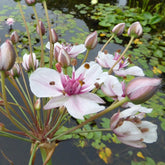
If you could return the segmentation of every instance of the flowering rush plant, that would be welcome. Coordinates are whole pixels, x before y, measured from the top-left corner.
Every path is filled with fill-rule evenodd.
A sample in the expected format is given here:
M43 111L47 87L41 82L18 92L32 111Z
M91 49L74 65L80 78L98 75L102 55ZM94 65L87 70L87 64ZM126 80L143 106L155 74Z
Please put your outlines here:
M45 30L44 24L38 18L35 6L36 0L24 0L28 5L33 7L35 16L37 23L36 32L40 37L41 47L40 58L37 59L32 47L30 35L22 9L20 1L16 0L25 25L29 43L29 54L25 54L21 61L18 55L17 44L19 41L19 36L16 31L12 32L10 38L3 43L0 48L1 93L0 91L1 101L0 112L10 120L12 124L16 126L17 130L11 130L5 127L5 123L0 123L0 135L26 141L31 143L31 156L29 160L29 165L34 164L35 154L39 148L43 159L43 164L52 165L51 158L54 151L58 144L64 140L71 139L73 134L79 134L85 132L82 128L90 122L106 114L108 117L110 111L114 110L114 116L109 116L110 120L109 128L105 131L112 131L117 137L120 142L133 147L141 148L146 147L146 143L154 143L157 139L157 125L143 119L146 113L150 113L152 109L145 108L140 105L152 97L161 83L161 79L145 77L143 70L137 66L129 66L130 62L126 53L134 38L139 37L142 33L142 28L139 22L132 23L127 32L130 37L130 41L122 53L117 51L111 54L104 49L115 36L120 35L124 32L125 23L121 23L113 27L111 37L98 53L95 58L95 61L86 61L90 50L95 48L98 42L97 37L97 31L90 33L82 44L78 45L58 42L58 36L55 30L51 28L47 11L46 0L42 1L45 11L49 30ZM46 31L48 31L48 43L46 43L46 48L49 53L49 61L47 64L44 59L45 53L43 40L42 36L47 34ZM111 98L112 102L105 105L106 101L97 94L100 90L106 97ZM77 55L87 52L81 64L77 66ZM68 123L71 118L81 120L77 125L68 126ZM127 75L131 75L132 79L129 83L125 81ZM5 82L8 81L13 88L11 92ZM15 97L14 93L18 93L19 98ZM123 112L117 109L122 106ZM101 128L96 131L104 131ZM26 78L28 75L28 81Z

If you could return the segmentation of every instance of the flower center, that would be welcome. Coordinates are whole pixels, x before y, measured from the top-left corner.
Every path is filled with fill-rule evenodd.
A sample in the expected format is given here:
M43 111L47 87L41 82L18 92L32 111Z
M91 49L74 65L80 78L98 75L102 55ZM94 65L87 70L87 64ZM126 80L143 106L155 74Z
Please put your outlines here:
M62 80L62 82L64 89L63 93L66 94L70 95L68 96L79 94L83 92L80 90L84 89L81 87L85 84L83 80L84 79L82 75L81 75L77 78L75 78L75 74L74 71L71 79L69 76L65 75L63 75Z

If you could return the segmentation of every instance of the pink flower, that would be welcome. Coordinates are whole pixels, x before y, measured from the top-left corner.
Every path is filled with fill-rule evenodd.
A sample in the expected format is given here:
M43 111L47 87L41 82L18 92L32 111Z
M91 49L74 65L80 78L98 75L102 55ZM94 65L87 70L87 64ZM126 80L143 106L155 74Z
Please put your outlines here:
M12 26L14 23L15 22L13 18L7 18L6 23L7 25Z
M151 112L152 109L148 109L143 107L142 108L138 106L134 106L121 112L116 113L112 116L110 126L113 131L117 136L120 141L125 144L133 147L142 148L146 147L146 145L142 142L148 143L152 143L157 141L157 134L156 129L157 131L157 125L147 121L142 121L145 115L145 113L147 113Z
M75 72L73 67L72 78L67 75L62 74L64 73L60 73L55 70L47 68L39 68L31 74L30 79L30 87L33 93L38 97L49 97L51 98L48 103L44 106L44 109L50 109L58 107L65 106L66 107L69 114L74 117L78 119L83 119L83 116L89 114L98 112L104 109L104 106L100 106L99 103L104 103L104 101L99 97L95 94L89 92L96 86L94 85L97 81L97 80L103 72L100 66L94 62L89 62L91 63L87 63L83 64L80 68L78 68Z
M86 51L86 49L84 45L84 44L77 45L67 44L69 43L65 43L59 44L61 43L57 42L54 44L54 48L55 50L57 46L59 48L56 50L59 50L63 48L71 58L73 58L77 57L80 53L82 53ZM46 44L46 48L50 49L50 44L49 42Z
M125 77L127 75L140 76L144 76L144 72L143 71L140 67L136 66L133 66L127 69L125 69L129 64L128 59L123 59L125 58L121 59L117 65L113 68L114 73L119 76ZM98 57L97 55L96 60L102 67L107 68L111 68L118 59L119 59L120 55L118 52L115 52L115 56L112 55L108 53L106 53L99 51L98 53Z

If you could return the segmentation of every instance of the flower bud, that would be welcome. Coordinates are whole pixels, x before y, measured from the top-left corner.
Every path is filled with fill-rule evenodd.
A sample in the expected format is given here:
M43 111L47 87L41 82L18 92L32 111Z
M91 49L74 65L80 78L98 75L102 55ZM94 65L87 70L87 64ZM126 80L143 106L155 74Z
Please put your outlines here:
M13 18L7 18L6 23L7 25L12 26L14 23L15 22Z
M54 29L51 29L52 42L52 44L56 43L58 40L58 36ZM50 38L50 37L49 36L49 38Z
M40 110L41 108L41 99L37 99L35 103L34 102L34 106L35 110Z
M25 1L28 6L32 6L36 4L36 0L25 0Z
M13 0L16 2L22 1L20 0Z
M58 57L61 50L62 49L58 46L55 46L54 49L53 54L56 62L57 60L58 62Z
M139 104L143 103L152 97L155 93L161 83L161 79L159 78L154 78L142 77L138 77L129 82L126 88L126 96L135 104Z
M129 27L128 32L128 36L136 36L134 37L139 36L142 34L143 30L141 24L139 22L135 22Z
M23 57L23 61L22 64L23 68L27 71L29 71L33 68L33 64L35 69L38 67L38 59L37 61L36 56L34 52L31 57L30 53L29 55L27 54L26 53ZM33 59L32 61L32 57L33 55Z
M19 41L19 37L17 32L16 31L12 32L12 34L10 36L10 40L11 40L13 44L15 44Z
M125 23L120 23L115 26L114 27L112 30L112 34L113 33L119 36L120 35L123 33L125 27Z
M98 41L97 38L97 31L94 31L94 32L88 35L85 41L85 47L88 49L94 49L96 46Z
M0 70L8 71L9 70L12 68L15 62L16 58L16 54L13 46L10 40L5 40L7 41L3 43L0 48Z
M69 55L67 53L62 47L58 57L58 61L62 67L66 67L70 65L71 60Z
M41 34L44 35L46 33L45 28L43 22L39 20L39 25L37 25L36 30L39 35L40 35L40 30L38 29L41 29Z
M9 72L12 77L19 77L21 73L19 65L16 63L15 63L11 70Z

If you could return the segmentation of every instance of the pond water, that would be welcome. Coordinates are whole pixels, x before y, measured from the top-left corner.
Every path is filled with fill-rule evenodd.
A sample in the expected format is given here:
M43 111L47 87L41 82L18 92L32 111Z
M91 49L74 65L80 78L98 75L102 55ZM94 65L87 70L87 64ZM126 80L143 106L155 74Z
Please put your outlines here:
M149 157L153 158L155 162L165 161L164 152L165 154L165 134L160 127L160 123L155 119L151 119L155 123L157 123L159 128L158 133L159 138L157 142L152 144L148 144L146 149L137 149L121 144L115 144L111 143L106 145L112 150L112 156L109 164L116 165L126 165L131 164L131 160L137 161L144 160L136 155L140 151L145 157ZM53 164L60 165L105 165L105 163L99 158L97 150L91 147L90 142L91 141L87 141L87 144L85 148L77 147L78 141L74 140L71 140L60 143L57 147L53 156ZM13 160L14 165L24 165L28 164L30 153L29 154L30 148L30 144L17 140L12 140L4 137L0 137L0 165L6 165L10 164L2 153L4 153L12 162ZM51 20L55 19L59 19L65 17L65 13L73 13L74 17L73 19L76 23L76 27L75 31L80 34L81 33L77 27L81 27L83 29L83 33L88 34L90 29L95 27L95 25L91 25L90 22L78 15L76 17L75 11L74 4L79 4L85 1L82 0L80 1L68 0L70 1L64 0L57 1L52 0L48 0L47 2L49 10L49 14L51 18ZM9 31L8 27L5 23L5 18L3 14L3 21L2 19L2 15L0 15L0 36L2 43L9 37L6 35ZM0 0L0 10L4 9L4 5L11 7L15 6L17 4L12 0ZM64 38L68 42L72 37L76 37L75 33L71 33L66 30L65 34L61 33L60 39ZM114 44L110 44L107 48L111 53L118 49L124 50L122 46ZM37 10L40 18L44 16L44 11L42 5L38 3L37 6ZM7 127L12 128L13 126L6 120L7 119L0 114L0 122L5 122ZM42 164L40 154L41 153L37 152L36 159L36 165ZM30 18L33 11L29 6L26 10L26 16ZM24 30L24 29L19 22L15 22L14 27L16 29ZM96 49L89 54L91 55L96 54L98 50L102 47L102 44L98 44ZM55 16L53 12L56 10L62 11L62 15L60 14ZM12 9L9 12L5 13L6 17L12 16L11 14ZM65 26L68 20L64 20ZM115 1L108 1L114 3L118 3ZM57 27L57 24L52 25ZM107 2L106 0L100 2ZM89 1L85 3L89 4ZM24 6L24 2L20 2L23 4ZM112 116L109 113L108 116ZM75 28L75 26L72 27Z

